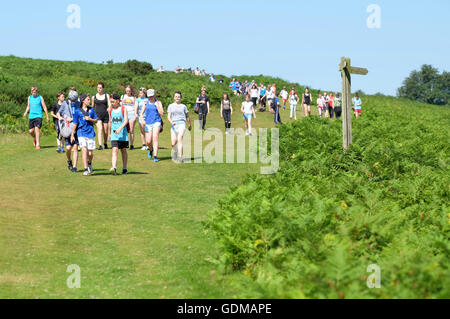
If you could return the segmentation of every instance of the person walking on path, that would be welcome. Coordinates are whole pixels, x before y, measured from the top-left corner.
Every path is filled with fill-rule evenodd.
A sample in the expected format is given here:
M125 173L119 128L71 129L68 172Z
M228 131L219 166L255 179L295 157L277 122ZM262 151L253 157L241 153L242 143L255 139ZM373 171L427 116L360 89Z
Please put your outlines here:
M336 119L340 118L342 113L342 100L340 96L340 93L336 93L336 95L334 99L334 112Z
M89 107L91 103L90 98L88 94L83 94L80 98L81 108L76 109L74 114L73 123L74 124L71 138L71 142L75 140L75 133L78 137L79 144L82 149L82 156L84 167L84 171L83 176L90 176L93 172L92 164L94 156L93 152L96 148L94 124L96 124L98 119L97 115L94 110L95 109Z
M296 91L295 92L295 88L293 87L289 94L290 113L290 119L292 119L294 117L295 120L297 120L297 105L299 101L299 98Z
M210 112L210 100L208 96L206 94L206 88L202 88L201 95L198 96L196 102L199 106L198 118L202 124L202 130L206 130L206 120L207 116Z
M136 111L137 107L136 106L137 102L136 99L133 94L133 90L131 86L129 85L125 89L126 93L121 97L121 105L125 107L127 111L128 115L129 127L130 142L131 146L130 145L130 150L134 150L134 142L135 136L134 132L136 120L137 114L136 116Z
M325 115L325 100L322 95L322 94L319 93L319 96L317 100L317 105L320 118L321 117L324 115Z
M159 162L158 156L159 144L159 134L161 133L162 123L162 118L164 114L163 106L161 102L156 100L156 95L155 90L149 89L147 92L148 101L142 108L140 115L141 121L145 122L146 141L149 152L148 153L148 158L153 159L154 163Z
M302 104L304 108L305 116L306 117L310 116L311 114L311 108L312 96L309 91L309 88L305 88L305 92L302 95Z
M143 106L147 104L148 100L147 94L147 90L145 88L141 88L139 92L139 96L137 99L137 104L136 106L137 108L136 112L138 116L138 120L140 131L142 146L141 150L148 150L148 147L146 141L145 121L142 120L140 116Z
M38 94L38 89L35 85L31 89L31 94L28 99L27 107L23 117L26 117L29 111L29 133L33 139L35 149L40 150L40 143L41 131L43 115L43 109L46 114L46 119L49 123L49 116L47 108L43 97Z
M362 100L360 98L358 93L356 93L354 99L353 97L352 102L353 104L355 117L358 118L360 115L361 117L362 109Z
M171 140L172 144L173 154L172 158L179 163L183 163L183 137L185 133L186 129L186 122L188 125L188 129L191 130L192 129L191 122L186 105L181 103L182 95L181 91L176 91L174 94L174 103L170 104L167 111L168 113L168 120L171 125Z
M282 125L282 123L280 113L280 101L278 97L277 96L274 100L273 104L274 116L274 121L275 125Z
M103 150L103 146L104 144L104 149L108 149L107 142L109 138L108 124L109 124L109 110L111 106L110 96L104 92L105 85L103 82L99 82L97 86L97 92L94 96L92 100L92 105L98 117L97 126L98 150Z
M58 101L53 105L51 110L51 114L55 128L57 137L56 139L57 141L57 152L60 153L65 153L65 151L63 145L63 139L60 133L60 126L59 119L57 115L58 112L65 100L65 96L64 92L59 92L56 97L57 97Z
M224 93L222 99L221 104L220 115L222 119L223 117L225 124L225 133L230 135L231 131L231 117L233 113L232 104L230 99L227 93Z
M246 98L246 101L242 103L241 112L243 113L243 117L245 124L246 132L246 136L252 135L252 128L251 124L252 118L256 118L253 102L251 101L251 97L248 93L245 98Z
M280 90L280 95L282 99L283 103L283 110L287 109L286 108L286 104L288 97L288 90L287 92L285 85L281 91Z
M111 137L112 157L112 167L109 172L113 175L117 175L117 166L118 154L119 150L121 151L123 166L122 175L128 175L127 163L128 165L128 154L127 150L129 146L129 141L127 129L128 119L128 114L126 111L125 107L120 105L120 96L117 94L112 94L112 106L109 112L109 116L111 120L109 121L108 126L109 133Z

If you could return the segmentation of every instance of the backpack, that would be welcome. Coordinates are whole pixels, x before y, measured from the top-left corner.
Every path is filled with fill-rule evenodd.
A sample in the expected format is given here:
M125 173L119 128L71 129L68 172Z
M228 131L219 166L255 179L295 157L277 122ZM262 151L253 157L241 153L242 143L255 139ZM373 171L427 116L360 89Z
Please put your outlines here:
M124 118L125 118L125 108L122 104L121 109L121 111ZM115 108L111 107L109 110L110 123L112 120L111 118L112 110ZM126 127L128 132L130 132L130 127L129 122L128 122Z
M71 136L73 129L73 123L70 122L66 120L62 120L64 121L59 121L60 132L61 136L65 138L69 138ZM68 105L69 113L70 111L70 115L73 119L73 116L70 104L66 101L66 105Z

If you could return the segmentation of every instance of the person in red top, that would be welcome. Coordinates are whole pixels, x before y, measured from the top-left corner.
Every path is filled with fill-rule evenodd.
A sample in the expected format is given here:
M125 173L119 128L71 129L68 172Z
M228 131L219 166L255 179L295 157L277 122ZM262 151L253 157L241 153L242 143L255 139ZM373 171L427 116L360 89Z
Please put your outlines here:
M330 92L330 95L328 97L328 111L330 118L333 118L335 116L334 107L334 99L333 92Z

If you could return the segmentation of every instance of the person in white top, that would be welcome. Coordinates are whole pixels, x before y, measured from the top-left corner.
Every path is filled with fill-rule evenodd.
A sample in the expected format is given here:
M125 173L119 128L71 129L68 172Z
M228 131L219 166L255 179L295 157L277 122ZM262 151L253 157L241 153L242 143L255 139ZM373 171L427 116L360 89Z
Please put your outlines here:
M286 104L288 97L288 90L287 92L285 85L281 91L280 90L280 95L283 101L283 110L287 109L286 108Z
M132 88L129 84L125 89L125 93L121 98L121 106L122 106L126 109L128 117L129 125L130 131L129 129L130 141L130 150L134 150L134 137L135 139L134 131L136 122L138 106L136 98L134 97Z
M251 102L251 97L248 93L246 96L246 101L242 103L241 111L243 114L246 130L246 136L250 135L251 137L252 133L251 121L254 117L256 120L256 116L254 106L252 100Z
M317 105L320 118L321 117L325 114L325 100L322 95L323 94L319 94L319 96L317 100Z
M299 101L300 100L294 87L293 87L290 93L289 93L290 111L290 118L291 120L294 115L294 119L297 120L296 111L297 113L297 105Z

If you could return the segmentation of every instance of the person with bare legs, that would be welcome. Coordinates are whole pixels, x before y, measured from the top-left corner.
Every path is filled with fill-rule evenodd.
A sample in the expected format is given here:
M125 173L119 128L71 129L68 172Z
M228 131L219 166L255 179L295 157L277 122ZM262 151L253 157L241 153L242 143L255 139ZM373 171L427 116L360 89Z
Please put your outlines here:
M103 150L103 146L104 144L104 149L108 149L107 142L109 138L108 126L109 122L109 108L111 107L110 96L104 92L105 85L103 82L99 82L97 86L97 94L93 97L92 101L92 105L98 117L97 126L98 143L99 145L98 150Z
M183 136L185 132L186 128L186 122L188 125L188 129L191 130L191 122L186 105L181 104L182 94L179 90L174 93L174 102L168 108L168 120L171 125L171 137L173 152L172 158L179 163L183 163Z
M136 106L137 102L136 99L133 94L133 90L131 86L129 85L128 85L125 90L126 91L125 95L122 95L121 100L121 105L125 107L127 111L128 115L129 125L130 145L130 150L134 150L134 137L135 139L134 131L136 120L137 115L136 112L137 108Z
M155 163L159 162L158 156L159 144L159 134L161 133L162 123L162 116L164 115L164 111L163 106L161 102L156 100L155 90L149 89L147 92L148 101L142 108L140 115L140 120L145 124L146 142L149 150L148 154L148 158L153 160Z
M140 130L140 134L142 145L141 151L142 150L144 151L149 149L148 148L146 141L146 133L145 129L146 129L145 121L142 121L140 116L143 106L147 104L148 100L147 93L148 91L144 88L140 88L139 95L137 99L137 106L136 104L137 109L136 112L138 116L138 122Z
M302 96L302 104L304 107L305 117L307 117L311 115L311 106L312 96L309 91L309 88L306 88L304 93Z
M29 133L32 137L34 141L34 146L36 150L40 150L40 138L41 134L40 130L42 126L43 110L46 114L46 119L49 123L49 117L47 108L45 103L44 98L38 95L38 89L35 85L31 89L31 94L28 98L28 102L26 110L23 116L26 117L29 111Z
M117 94L112 94L112 106L109 115L111 120L108 125L108 130L110 133L111 138L112 156L112 167L109 172L113 175L117 175L117 163L119 150L121 151L122 157L123 166L122 175L127 175L128 173L127 167L128 161L128 157L127 148L129 147L129 143L127 127L128 121L128 114L124 106L120 106L120 96Z

